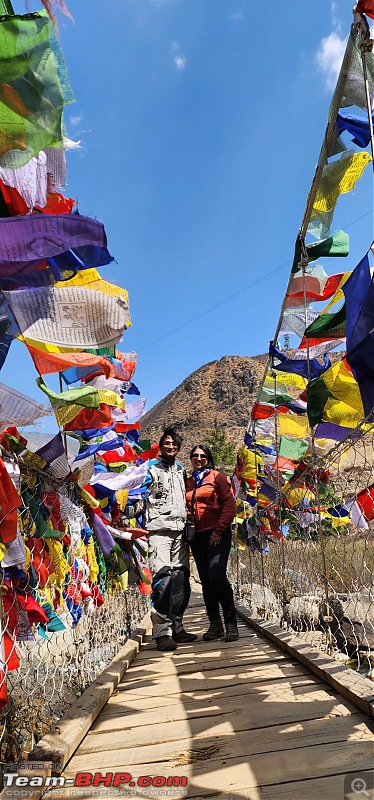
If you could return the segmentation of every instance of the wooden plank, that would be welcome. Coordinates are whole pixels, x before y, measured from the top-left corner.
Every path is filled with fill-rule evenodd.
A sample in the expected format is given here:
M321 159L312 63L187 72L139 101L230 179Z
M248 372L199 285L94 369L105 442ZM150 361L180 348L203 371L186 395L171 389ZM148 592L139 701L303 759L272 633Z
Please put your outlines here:
M139 697L135 695L130 698L128 693L124 695L116 690L112 695L107 704L101 712L100 719L108 719L121 713L126 713L126 709L130 710L137 710L168 707L181 704L188 711L190 706L194 705L198 699L209 702L222 696L222 689L217 689L212 691L176 694L160 696ZM270 693L273 689L277 690L284 682L292 686L307 686L316 685L321 686L321 681L315 676L304 674L300 671L300 675L293 676L289 678L284 677L281 683L278 679L265 682L261 681L247 681L229 685L224 687L224 694L225 698L238 696L243 698L255 693L266 691ZM118 710L124 708L124 712Z
M192 696L200 692L208 692L225 689L226 686L237 685L245 681L263 681L282 678L300 674L299 668L285 661L286 662L264 664L248 667L236 675L230 675L229 681L225 670L216 670L212 676L201 673L196 677L190 675L183 682L182 687L178 676L171 676L167 682L167 693L169 697L173 694ZM117 690L125 697L153 697L163 694L156 689L157 683L155 678L149 681L145 680L134 685L129 680L120 684Z
M173 657L166 653L155 659L154 663L148 666L141 665L133 667L130 675L126 677L126 681L130 681L134 688L139 682L156 679L160 686L168 682L171 676L178 675L179 679L185 680L186 676L200 675L203 670L205 675L213 675L224 671L230 674L238 674L249 667L262 664L278 662L285 663L288 659L284 654L272 651L266 653L257 653L249 654L241 659L233 659L229 657L218 661L211 662L206 669L203 664L193 662L182 666L181 671L177 672Z
M263 787L261 790L261 800L297 800L316 800L316 798L321 798L321 800L344 800L345 797L350 800L374 800L374 791L369 787L366 795L351 791L349 794L344 792L345 787L350 789L352 780L360 775L365 776L361 773L352 772L345 775L332 775L328 777L313 779L295 783L284 783L269 787Z
M242 659L246 654L274 653L280 651L272 645L259 639L256 641L250 639L241 642L238 647L238 642L230 643L221 643L217 642L207 643L198 641L187 645L178 645L178 649L171 654L169 654L172 659L174 664L179 666L191 662L197 663L200 661L208 659L216 660L220 658ZM159 658L160 654L153 645L141 650L136 660L136 665L139 666L147 665Z
M93 750L102 752L104 760L113 758L113 753L127 743L133 747L144 744L151 736L151 741L155 743L178 741L182 739L205 739L214 730L215 734L227 735L234 731L245 731L254 728L261 729L275 723L286 725L309 719L351 715L351 710L347 704L338 702L325 691L316 687L302 687L298 699L292 700L291 694L288 703L285 695L279 703L268 698L252 696L250 702L243 706L238 704L233 708L231 702L222 701L211 708L202 708L186 719L185 710L174 707L176 714L185 714L174 720L162 715L168 710L163 708L163 714L157 714L157 708L151 711L119 716L110 720L110 731L100 732L100 719L96 724L95 731L90 732L80 746L80 754Z
M213 673L219 669L226 669L230 672L238 672L250 665L255 664L281 662L289 661L284 654L279 655L272 650L267 652L257 651L246 651L241 654L223 653L213 657L186 658L184 662L176 662L172 656L161 656L135 666L131 672L131 680L136 681L145 677L149 679L156 675L162 681L176 675L181 677L202 672L207 673Z
M184 774L185 769L193 766L194 775L202 788L214 788L213 779L226 767L234 767L240 775L240 765L250 764L258 784L263 786L281 783L287 775L288 782L344 773L352 769L370 769L372 765L373 735L359 713L348 717L306 721L289 725L286 731L282 725L264 728L259 736L258 730L234 732L229 736L213 734L195 739L192 733L189 747L184 740L157 744L148 743L140 747L118 747L101 752L99 758L96 750L82 752L80 748L65 772L68 777L78 770L93 771L100 762L100 771L127 770L135 774L141 768L143 774L151 774L157 763L157 775ZM235 788L244 786L239 780ZM220 784L228 787L224 781ZM144 772L144 765L148 765Z
M317 674L342 695L348 699L368 715L374 717L374 695L372 687L365 678L343 666L339 662L304 643L300 643L296 636L285 631L277 625L270 624L261 620L256 620L249 616L248 609L238 605L237 610L241 617L258 630L262 632L280 647L294 658L298 658L303 663L309 666L311 670Z
M28 759L30 761L48 761L57 765L56 769L62 770L65 765L82 740L121 679L138 651L142 640L150 626L150 617L148 613L143 619L140 626L127 641L109 665L68 710L63 716L55 730L42 738L30 753Z
M277 712L278 706L301 706L321 701L330 707L335 707L335 697L325 686L312 684L302 685L292 685L287 682L274 684L270 687L263 690L259 688L249 696L242 693L228 696L224 693L217 697L200 699L190 702L187 707L183 702L171 706L155 707L151 709L142 709L138 712L134 709L124 710L122 705L121 712L118 716L118 727L124 730L128 728L135 729L138 725L143 728L148 725L157 725L160 721L164 724L172 721L187 720L192 724L194 719L222 714L229 715L232 719L233 728L236 729L237 713L249 711L249 703L254 716L261 712L261 706L270 702L274 707L273 714ZM92 730L97 731L114 731L117 727L117 722L113 715L109 715L103 711ZM343 705L349 714L355 710L354 706L345 701Z

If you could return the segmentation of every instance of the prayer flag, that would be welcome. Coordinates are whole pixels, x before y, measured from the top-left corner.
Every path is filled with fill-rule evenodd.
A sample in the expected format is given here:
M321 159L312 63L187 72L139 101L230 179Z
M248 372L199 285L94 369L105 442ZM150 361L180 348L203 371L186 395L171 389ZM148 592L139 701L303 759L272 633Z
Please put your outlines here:
M308 414L309 422L312 427L323 420L350 427L355 427L365 417L359 388L345 359L343 359L328 369L322 376L311 381L308 386L307 392Z
M50 408L42 405L12 388L0 383L0 430L6 429L9 425L16 426L24 426L33 424L35 420L52 413Z
M46 464L49 464L61 456L64 452L64 446L62 438L61 433L59 433L42 447L37 450L36 454L46 462Z
M303 361L295 359L290 359L274 346L274 344L270 341L269 355L280 360L281 364L274 365L274 369L287 373L287 372L294 373L304 378L311 379L317 377L330 367L331 363L326 355L324 357L324 364L322 365L316 360L311 360L307 363ZM287 401L290 402L291 398Z
M68 346L84 348L97 347L114 344L119 341L130 319L128 304L126 298L114 298L86 288L75 287L59 289L51 286L33 289L20 289L4 293L21 332L27 338L42 342L50 342L58 346Z
M301 338L303 337L306 325L310 324L319 317L319 312L308 309L305 311L297 311L294 309L288 309L286 308L283 315L281 326L280 334L294 333Z
M10 217L0 219L0 276L4 277L31 271L37 267L46 259L52 259L60 254L66 254L70 249L84 247L105 248L106 253L106 237L103 225L95 220L76 214L31 214L24 216Z
M110 405L117 406L123 409L125 404L123 399L113 392L104 390L99 390L89 386L86 386L68 390L58 394L49 389L42 378L40 377L36 379L37 385L48 397L54 409L59 411L65 407L74 412L77 406L83 406L87 408L98 408L101 402Z
M264 385L261 390L258 398L260 403L262 402L267 403L267 402L274 403L274 405L282 405L288 402L292 402L292 397L285 393L278 392L278 390L275 392L273 388L268 388Z
M347 361L354 373L360 389L365 416L369 415L374 408L374 337L372 331L374 327L374 283L370 272L368 255L366 254L343 287L346 302L347 356Z
M317 427L315 431L315 438L328 439L336 441L342 441L347 437L356 438L360 436L360 432L354 429L328 422L321 422Z
M340 87L341 91L340 108L355 105L367 111L366 83L365 78L366 77L369 96L373 98L374 86L374 60L373 53L369 51L365 52L366 74L364 77L362 58L360 49L361 43L361 32L352 24L342 66ZM364 4L368 7L369 0Z
M322 235L328 234L332 218L332 213L340 195L352 191L357 181L362 175L365 168L372 159L368 152L354 153L348 151L342 154L340 158L330 163L325 164L311 214L310 226L321 225L321 231Z
M46 146L63 147L62 114L64 104L72 102L73 97L68 80L62 53L52 24L46 11L22 16L14 15L0 17L1 58L0 69L0 160L5 166L18 167L26 163Z
M352 115L338 113L337 118L337 125L339 133L340 134L345 131L349 132L353 137L353 143L360 147L367 147L370 142L370 130L368 117L362 118ZM373 116L373 122L374 120L374 114Z
M349 253L349 235L341 230L339 230L329 237L314 243L306 245L306 249L309 263L314 261L321 257L346 257ZM292 273L298 272L300 263L302 250L299 236L296 241L294 259L292 269Z
M86 366L89 370L89 374L93 372L95 367L101 367L107 377L110 377L114 372L110 361L105 357L95 356L88 353L66 353L54 354L44 352L28 344L27 347L33 359L36 368L40 375L48 374L56 372L61 372L69 366Z
M339 273L332 276L327 276L322 267L309 267L306 276L306 286L305 295L307 299L317 301L323 301L328 299L334 295L339 287L342 278L344 273ZM298 271L294 276L287 293L288 300L287 307L292 306L293 299L304 299L304 289L303 284L304 280L302 271ZM321 276L320 271L324 272L324 277ZM313 271L318 269L318 275Z
M358 0L355 10L356 13L361 13L365 14L374 19L374 0Z
M326 339L330 340L335 339L340 339L344 337L346 333L346 309L344 304L341 309L334 313L326 313L324 312L305 329L305 337L315 339L313 340Z
M127 405L125 413L115 410L111 411L116 422L125 422L134 421L141 417L145 412L145 407L147 398L143 397L133 403Z
M303 456L306 452L309 446L309 443L307 439L295 439L291 437L285 436L281 436L279 444L279 456L287 459L293 461L299 461Z
M338 347L340 347L345 344L345 339L323 340L308 338L309 347L307 350L307 341L304 337L298 348L294 353L294 358L297 360L311 358L309 359L317 358Z
M278 420L278 426L281 435L289 435L297 437L306 437L309 433L309 426L308 419L305 417L291 412L285 415L279 415Z
M77 407L77 413L65 426L65 431L78 431L82 429L99 428L110 428L113 424L110 407L106 404L100 404L98 409L80 408Z
M94 473L90 480L90 485L94 486L98 484L112 491L117 491L123 489L134 489L140 487L143 483L146 477L149 467L147 462L145 462L139 466L134 466L126 468L123 472L119 473L96 471Z

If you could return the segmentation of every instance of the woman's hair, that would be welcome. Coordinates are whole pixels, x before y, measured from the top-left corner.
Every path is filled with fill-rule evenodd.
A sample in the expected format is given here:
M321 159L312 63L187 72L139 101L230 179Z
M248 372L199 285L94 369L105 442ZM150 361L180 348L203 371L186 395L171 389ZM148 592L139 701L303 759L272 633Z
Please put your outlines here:
M207 456L208 462L207 466L210 468L214 469L214 459L211 451L206 445L200 444L196 444L192 449L190 453L190 458L191 460L194 453L197 448L202 449L206 456Z

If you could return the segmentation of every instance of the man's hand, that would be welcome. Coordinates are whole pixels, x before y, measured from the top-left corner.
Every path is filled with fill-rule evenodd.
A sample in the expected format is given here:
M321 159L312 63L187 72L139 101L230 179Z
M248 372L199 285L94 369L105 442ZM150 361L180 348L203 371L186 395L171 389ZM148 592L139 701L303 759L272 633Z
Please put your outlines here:
M213 530L213 532L209 540L209 544L213 546L217 546L219 543L221 539L221 536L215 532Z

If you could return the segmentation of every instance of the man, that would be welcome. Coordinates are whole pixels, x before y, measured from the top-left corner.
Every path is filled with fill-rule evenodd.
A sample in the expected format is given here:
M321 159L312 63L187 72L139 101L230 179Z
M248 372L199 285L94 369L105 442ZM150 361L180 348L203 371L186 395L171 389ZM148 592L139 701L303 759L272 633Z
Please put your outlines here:
M151 603L152 609L153 637L156 641L157 649L163 651L171 651L176 649L178 643L195 641L198 636L186 632L183 627L182 616L187 607L190 595L189 568L189 556L188 547L183 536L187 515L185 496L185 486L186 474L183 466L175 460L182 443L182 439L173 428L169 427L164 432L159 441L160 455L155 461L151 462L146 482L147 493L145 519L145 526L149 532L149 564L153 577Z

